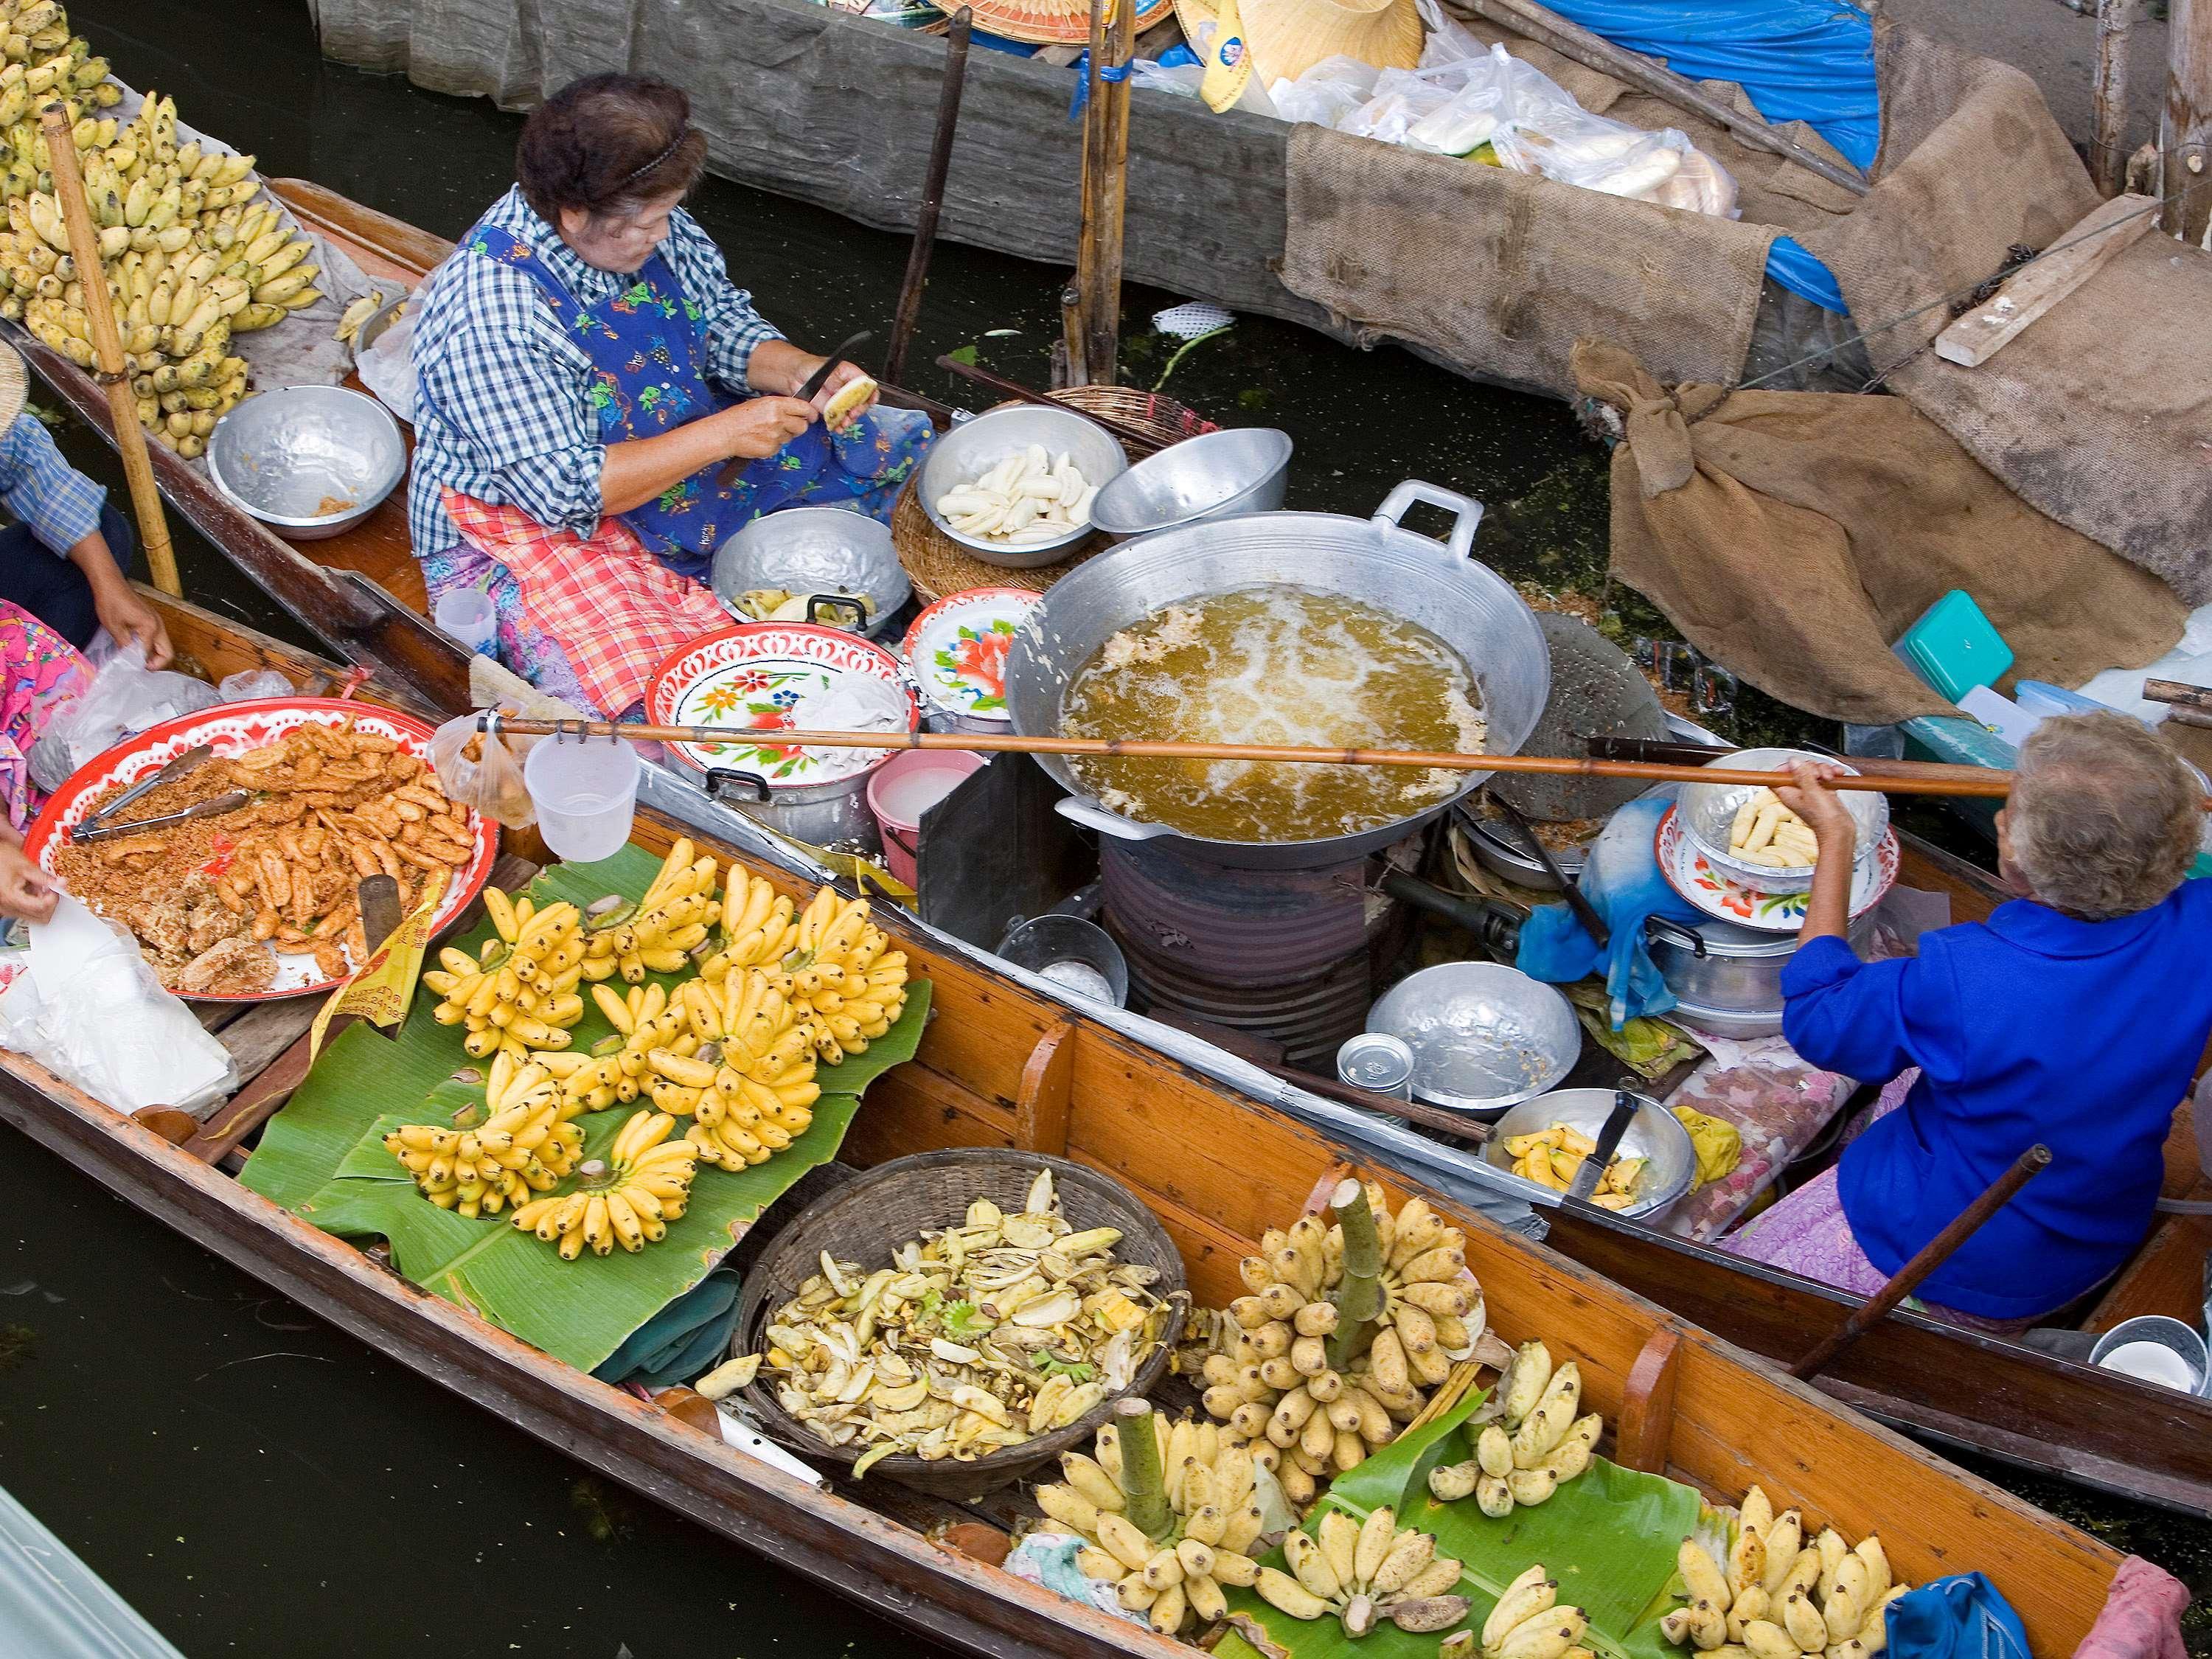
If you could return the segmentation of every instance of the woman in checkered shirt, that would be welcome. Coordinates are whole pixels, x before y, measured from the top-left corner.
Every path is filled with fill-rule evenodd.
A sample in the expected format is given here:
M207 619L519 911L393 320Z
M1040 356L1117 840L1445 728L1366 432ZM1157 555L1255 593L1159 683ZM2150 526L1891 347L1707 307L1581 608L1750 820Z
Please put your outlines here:
M729 280L720 250L679 204L703 173L706 147L678 88L652 77L606 74L573 82L530 116L518 149L518 185L496 203L426 283L411 351L420 387L410 520L432 598L462 584L487 588L500 609L500 655L543 688L612 715L635 705L656 663L675 647L727 622L705 584L716 546L760 514L799 504L844 506L887 520L896 494L930 441L926 416L868 406L830 432L820 410L860 371L842 363L811 402L793 395L823 360L786 341Z

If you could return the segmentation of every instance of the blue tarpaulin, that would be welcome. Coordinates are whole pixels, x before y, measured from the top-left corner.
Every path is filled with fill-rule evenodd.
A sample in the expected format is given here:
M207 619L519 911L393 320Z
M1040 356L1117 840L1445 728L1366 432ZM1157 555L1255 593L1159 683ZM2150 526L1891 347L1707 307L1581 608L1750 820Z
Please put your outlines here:
M1547 0L1553 9L1620 46L1665 61L1672 70L1693 80L1718 79L1740 83L1759 112L1771 123L1802 119L1855 166L1870 167L1880 143L1880 112L1869 15L1844 0ZM1790 238L1782 237L1770 249L1766 275L1784 288L1838 313L1848 309L1833 276L1817 258Z

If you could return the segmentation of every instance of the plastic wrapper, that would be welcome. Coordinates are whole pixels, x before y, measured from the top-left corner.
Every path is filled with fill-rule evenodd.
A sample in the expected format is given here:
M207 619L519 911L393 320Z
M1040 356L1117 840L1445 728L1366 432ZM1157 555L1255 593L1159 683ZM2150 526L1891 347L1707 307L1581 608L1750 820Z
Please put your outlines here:
M1285 121L1337 128L1373 98L1377 78L1382 72L1375 66L1349 56L1335 55L1319 61L1294 80L1277 80L1269 90L1276 112Z
M535 823L535 810L524 779L523 759L537 740L478 731L479 714L472 713L449 720L433 733L430 755L433 770L449 800L477 810L507 828L519 830ZM503 706L500 713L511 715L518 711Z
M216 687L179 672L147 670L143 647L135 641L112 653L100 667L85 695L55 714L29 757L32 778L42 790L52 793L81 766L128 737L159 723L210 707L224 700Z
M231 702L290 696L295 689L291 682L273 670L246 670L226 677L216 687L220 702Z
M105 1103L127 1114L157 1104L197 1113L228 1094L239 1082L229 1055L179 998L164 988L133 940L114 931L76 899L64 896L52 920L29 927L28 970L19 975L0 999L0 1045L28 1056Z
M374 338L367 350L358 354L357 371L363 384L398 419L410 425L414 423L418 382L410 356L417 308L412 305Z
M1824 1128L1856 1085L1852 1079L1811 1066L1778 1037L1743 1045L1733 1064L1708 1060L1668 1098L1669 1108L1684 1106L1735 1125L1741 1138L1741 1158L1729 1175L1693 1192L1667 1211L1662 1224L1670 1233L1696 1242L1708 1242L1723 1233Z

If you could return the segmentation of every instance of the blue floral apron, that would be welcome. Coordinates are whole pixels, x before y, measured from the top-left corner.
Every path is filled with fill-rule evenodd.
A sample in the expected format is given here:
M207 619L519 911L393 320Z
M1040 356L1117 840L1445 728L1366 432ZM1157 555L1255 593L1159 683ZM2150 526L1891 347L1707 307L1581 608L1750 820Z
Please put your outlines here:
M470 250L528 274L594 367L589 396L605 444L651 437L731 406L736 401L712 387L705 372L707 331L702 310L685 298L679 279L657 251L629 287L599 305L583 307L530 246L502 228L480 225L468 239ZM619 516L677 574L705 580L717 545L755 518L803 501L818 504L846 502L886 521L897 489L929 441L928 424L863 420L835 435L818 420L774 455L750 462L732 483L720 482L727 462L718 461L667 489L659 498Z

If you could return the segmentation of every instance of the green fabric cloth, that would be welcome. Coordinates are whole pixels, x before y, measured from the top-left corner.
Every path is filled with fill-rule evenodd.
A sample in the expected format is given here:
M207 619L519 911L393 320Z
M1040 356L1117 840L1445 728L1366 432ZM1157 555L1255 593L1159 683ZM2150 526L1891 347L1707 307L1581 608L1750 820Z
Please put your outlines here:
M737 1318L741 1280L734 1267L719 1267L690 1291L675 1299L629 1337L592 1375L611 1385L635 1381L652 1389L689 1384L714 1367L726 1355Z

